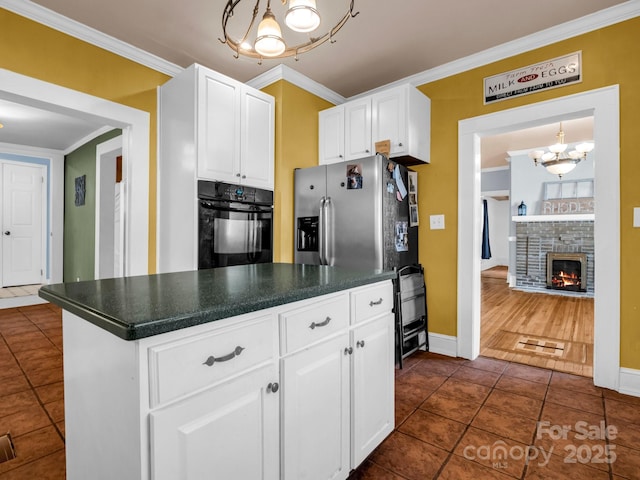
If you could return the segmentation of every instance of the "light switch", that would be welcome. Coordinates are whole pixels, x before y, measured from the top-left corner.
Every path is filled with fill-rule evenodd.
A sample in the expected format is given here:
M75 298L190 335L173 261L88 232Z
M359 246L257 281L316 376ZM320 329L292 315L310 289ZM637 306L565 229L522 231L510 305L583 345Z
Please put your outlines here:
M440 214L438 215L431 215L430 218L430 229L432 230L441 229L445 229L445 218L444 214Z
M640 227L640 207L634 207L633 222L633 227Z

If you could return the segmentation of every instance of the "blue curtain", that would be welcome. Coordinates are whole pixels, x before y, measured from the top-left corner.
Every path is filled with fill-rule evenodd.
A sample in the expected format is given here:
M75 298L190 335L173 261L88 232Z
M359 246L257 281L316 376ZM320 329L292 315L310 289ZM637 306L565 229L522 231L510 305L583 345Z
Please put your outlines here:
M488 213L487 200L483 198L484 220L483 224L482 243L482 259L491 259L491 252L489 240L489 224Z

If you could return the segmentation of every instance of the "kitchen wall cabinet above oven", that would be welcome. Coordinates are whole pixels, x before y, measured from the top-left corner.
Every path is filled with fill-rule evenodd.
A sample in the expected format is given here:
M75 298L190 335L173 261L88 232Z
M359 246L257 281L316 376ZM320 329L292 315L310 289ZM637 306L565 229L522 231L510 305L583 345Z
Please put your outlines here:
M159 88L159 114L160 176L166 174L172 177L179 170L183 172L193 172L193 178L219 181L272 190L274 186L274 98L260 91L195 63Z
M328 164L370 156L375 153L375 142L389 140L391 145L390 157L406 165L412 165L430 162L430 99L414 87L407 84L356 99L335 107L319 112L319 164Z

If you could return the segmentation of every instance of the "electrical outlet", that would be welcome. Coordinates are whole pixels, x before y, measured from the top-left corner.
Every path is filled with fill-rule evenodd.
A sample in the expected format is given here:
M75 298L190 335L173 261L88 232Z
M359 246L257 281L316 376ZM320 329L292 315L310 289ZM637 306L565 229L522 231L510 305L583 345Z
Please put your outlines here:
M445 229L445 218L444 214L440 214L438 215L431 215L430 218L430 229L432 230L441 229Z
M634 207L633 212L633 227L640 227L640 207Z

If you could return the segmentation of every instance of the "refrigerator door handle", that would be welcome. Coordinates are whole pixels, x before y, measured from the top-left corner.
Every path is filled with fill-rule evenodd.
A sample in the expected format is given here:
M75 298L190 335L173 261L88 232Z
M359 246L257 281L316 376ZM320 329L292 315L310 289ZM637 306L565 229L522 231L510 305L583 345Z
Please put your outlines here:
M319 264L322 265L326 264L325 255L325 243L324 239L325 231L325 226L326 210L325 206L326 202L326 198L324 196L320 199L319 210L318 235L318 242Z
M332 202L331 197L327 197L325 203L325 210L324 219L325 223L324 228L324 234L325 238L323 240L325 248L324 256L326 265L334 265L333 250L332 240L333 238L333 233L331 228L332 222Z

